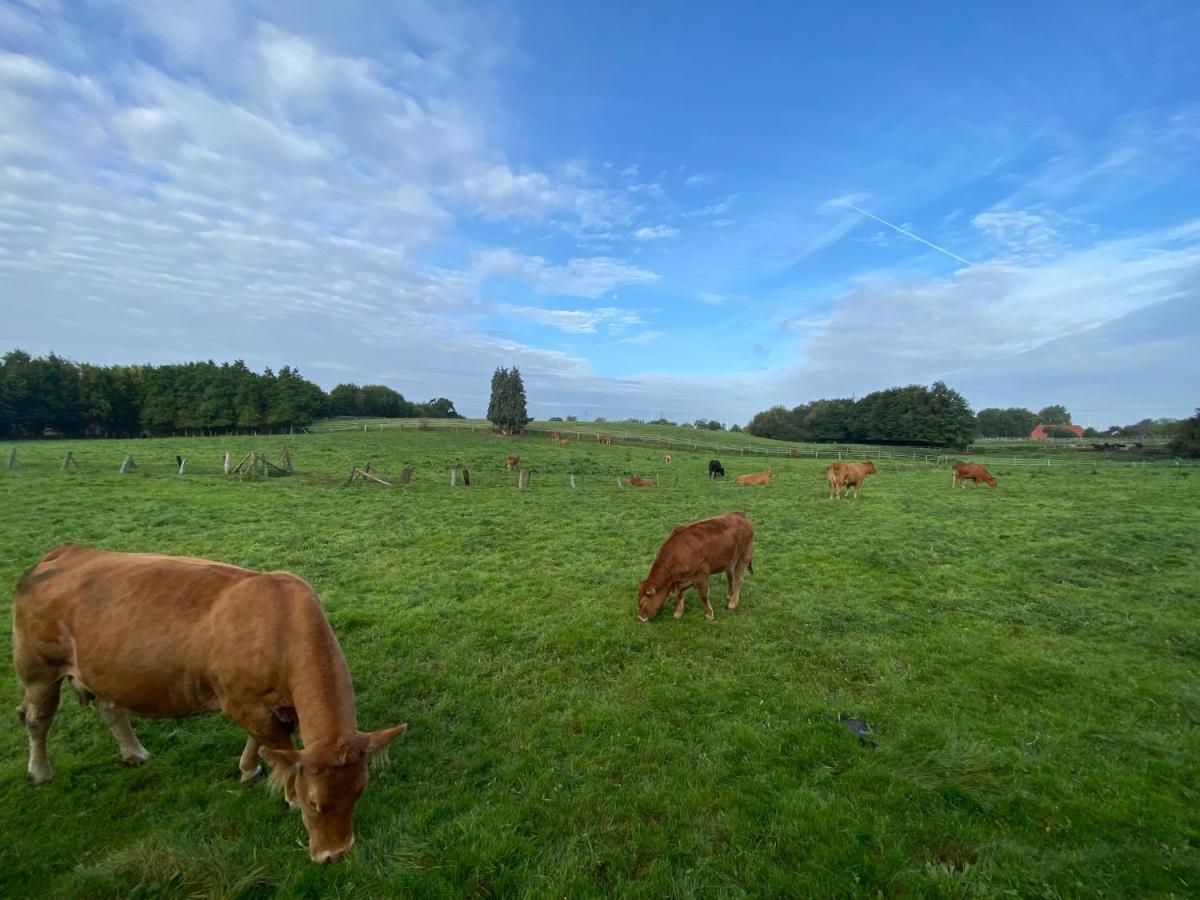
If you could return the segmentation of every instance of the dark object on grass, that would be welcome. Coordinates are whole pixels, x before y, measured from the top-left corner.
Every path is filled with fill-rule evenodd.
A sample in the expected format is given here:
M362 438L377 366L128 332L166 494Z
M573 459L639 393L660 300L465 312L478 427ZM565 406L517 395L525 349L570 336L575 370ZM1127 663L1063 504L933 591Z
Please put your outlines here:
M839 716L840 722L849 730L857 736L861 745L872 748L878 747L876 742L869 739L868 735L872 734L873 730L869 723L861 719L844 716Z
M709 461L708 468L708 473L710 478L714 478L725 475L724 469L719 460L714 459Z

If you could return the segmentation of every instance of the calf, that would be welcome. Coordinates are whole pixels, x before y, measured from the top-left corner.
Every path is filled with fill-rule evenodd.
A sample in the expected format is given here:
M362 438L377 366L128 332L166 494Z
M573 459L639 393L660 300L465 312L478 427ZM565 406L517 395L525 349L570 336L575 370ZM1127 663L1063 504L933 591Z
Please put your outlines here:
M710 478L715 478L719 476L723 477L725 475L725 471L718 459L712 459L708 465L708 473Z
M601 434L602 435L597 435L597 443L604 444L612 444L612 439L610 436Z
M511 471L519 465L519 457L510 454L506 459L506 470Z
M149 758L130 726L129 715L171 718L221 711L249 734L239 765L243 782L253 779L266 761L289 806L300 809L314 862L339 860L353 845L352 811L367 782L367 760L407 729L405 725L370 733L358 731L353 687L344 656L312 588L297 576L281 572L261 573L202 559L110 552L65 543L51 551L21 578L13 602L13 657L24 694L17 712L29 736L28 776L36 783L48 782L52 775L45 742L59 704L61 683L67 680L83 704L95 701L101 718L113 733L125 762L137 766ZM303 749L295 750L291 733L298 727Z
M672 454L666 453L664 456L664 462L668 464L672 462Z
M842 499L842 488L848 497L851 486L855 491L855 498L858 499L862 483L868 475L878 474L872 461L854 463L834 463L826 467L826 473L831 499L836 495L838 499Z
M769 485L771 480L772 474L770 467L761 472L745 474L735 477L735 485Z
M548 436L550 441L558 441L560 438L560 433L557 431L549 431Z
M567 439L560 439L558 442L559 446L565 447L569 445L570 441Z
M961 484L965 489L965 481L970 480L977 485L981 482L985 482L993 488L997 487L997 480L986 468L979 464L960 462L956 462L952 468L952 487Z
M628 484L631 486L644 487L654 487L654 481L650 479L642 478L638 476L631 476L628 480Z
M710 575L722 571L727 574L728 592L727 609L734 610L738 607L741 587L746 570L752 572L754 528L743 512L732 512L675 528L660 548L646 579L640 582L638 592L637 618L644 623L655 617L673 592L679 596L674 616L677 620L682 616L684 608L684 593L688 587L696 587L704 604L706 619L713 621L713 610L709 602L708 582Z

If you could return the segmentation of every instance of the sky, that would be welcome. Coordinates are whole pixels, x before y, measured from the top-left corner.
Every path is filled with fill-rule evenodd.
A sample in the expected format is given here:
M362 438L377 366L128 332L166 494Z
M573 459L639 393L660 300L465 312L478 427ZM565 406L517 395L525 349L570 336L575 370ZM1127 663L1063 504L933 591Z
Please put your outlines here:
M1189 417L1200 399L1200 6L1193 2L751 4L608 2L171 2L0 0L0 352L15 347L99 364L243 359L254 369L292 365L328 390L340 382L388 384L416 402L447 395L464 414L482 416L495 367L519 366L533 416L747 420L763 408L944 380L976 408L1065 404L1079 424L1126 424L1145 417Z

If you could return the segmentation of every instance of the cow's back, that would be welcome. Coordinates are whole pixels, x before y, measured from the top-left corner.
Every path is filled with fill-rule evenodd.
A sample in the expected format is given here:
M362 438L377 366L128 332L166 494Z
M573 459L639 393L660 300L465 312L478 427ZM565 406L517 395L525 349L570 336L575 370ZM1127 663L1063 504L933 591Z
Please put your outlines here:
M219 708L219 695L235 682L239 689L273 690L285 679L283 651L294 629L312 630L312 606L325 624L313 591L299 578L285 573L261 573L207 560L151 554L125 554L69 545L55 549L21 579L14 601L14 638L21 648L76 679L91 692L143 716L179 716Z
M712 572L724 569L748 553L753 541L753 526L742 512L734 512L677 527L663 544L652 568L651 578L655 577L657 570L685 575L704 570Z

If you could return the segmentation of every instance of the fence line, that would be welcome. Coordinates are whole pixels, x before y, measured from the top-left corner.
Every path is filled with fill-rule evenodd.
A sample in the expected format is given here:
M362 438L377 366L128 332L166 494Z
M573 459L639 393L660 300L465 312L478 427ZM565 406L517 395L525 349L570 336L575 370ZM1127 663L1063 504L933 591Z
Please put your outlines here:
M532 425L525 430L530 433L550 434L554 432L565 438L594 440L597 435L605 435L617 443L650 445L667 449L703 450L715 453L801 459L851 459L869 456L874 459L907 460L932 465L946 465L956 460L971 457L988 465L1046 467L1094 467L1119 468L1196 467L1200 461L1175 458L1156 460L1119 460L1092 458L1061 459L1039 458L1007 458L966 454L923 453L885 449L886 445L835 445L782 447L759 444L723 444L717 441L700 441L636 432L610 430L598 427L579 427L575 422ZM311 430L315 433L348 431L421 430L447 430L492 433L495 429L489 424L451 420L437 420L420 423L392 420L373 423L345 423L325 425Z

